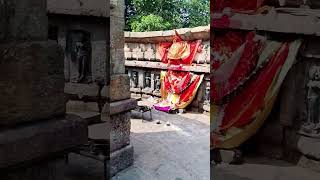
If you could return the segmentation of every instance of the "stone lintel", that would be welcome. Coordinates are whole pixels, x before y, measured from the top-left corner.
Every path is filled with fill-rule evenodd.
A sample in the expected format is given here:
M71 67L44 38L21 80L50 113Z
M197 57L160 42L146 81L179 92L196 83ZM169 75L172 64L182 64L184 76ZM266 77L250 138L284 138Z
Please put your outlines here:
M189 66L179 67L181 66L174 66L168 67L168 65L164 63L160 62L142 61L127 61L129 60L125 61L125 66L129 67L133 67L138 68L136 67L142 68L146 68L164 70L169 70L167 69L175 70L192 72L205 73L209 74L210 72L210 64L193 64Z
M173 38L175 34L175 31L171 30L167 30L169 31L159 31L139 32L125 32L125 42L128 43L151 43L168 42L172 42ZM201 40L205 41L210 39L210 26L201 26L199 27L191 28L187 28L177 29L177 31L181 37L185 40Z
M31 124L15 128L3 130L0 130L0 169L14 166L21 163L43 158L50 156L51 154L61 152L85 143L87 142L88 133L86 121L77 116L73 115L68 115L63 118L58 118L46 121Z
M48 0L47 3L47 10L49 13L56 14L74 15L85 16L105 17L109 17L110 15L110 10L108 1L104 0L94 0L96 1L88 0Z

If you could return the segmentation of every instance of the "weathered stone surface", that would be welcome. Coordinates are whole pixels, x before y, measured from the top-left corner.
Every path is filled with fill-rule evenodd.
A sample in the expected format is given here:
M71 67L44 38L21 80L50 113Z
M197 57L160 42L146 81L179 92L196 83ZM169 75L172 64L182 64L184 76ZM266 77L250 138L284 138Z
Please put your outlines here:
M306 156L311 157L315 159L320 160L320 139L305 137L306 136L301 136L298 142L298 148L302 154L304 154Z
M76 15L89 16L108 17L109 15L109 11L110 9L108 5L108 1L102 0L96 0L93 2L90 0L67 0L69 1L61 0L48 0L47 3L47 8L49 13L59 14Z
M299 161L298 164L300 166L304 168L310 169L315 171L320 172L320 161L313 160L308 158L304 156L302 156Z
M110 103L110 115L113 115L128 111L132 110L132 109L136 108L137 105L137 101L134 99L126 99L128 100L119 101Z
M110 151L113 152L122 148L130 144L130 130L131 126L130 117L131 117L130 112L122 112L121 114L113 115L110 118L110 126L111 124L110 131Z
M60 152L76 146L87 142L87 125L85 121L79 117L74 115L67 115L66 117L38 123L25 126L18 127L13 129L3 130L0 131L0 168L3 168L16 165L22 162L25 162L40 158L46 157L53 153Z
M141 32L125 32L125 41L129 43L151 43L168 42L172 42L173 37L175 34L175 32L171 30L167 31L161 31ZM210 38L210 26L202 26L198 27L192 28L187 28L177 29L177 31L181 37L185 40L209 40Z
M111 154L109 163L110 171L110 175L113 176L119 172L127 168L133 164L134 158L133 160L134 151L133 146L129 145L119 150L112 153Z
M59 159L37 163L35 163L30 166L17 169L13 171L7 171L3 174L0 173L0 179L7 180L60 180L64 179L64 171L66 167L66 165L63 158Z
M64 86L63 63L63 54L61 49L55 42L48 42L32 42L17 44L8 44L0 45L0 92L1 96L0 101L0 125L13 125L20 123L45 119L50 119L50 117L65 115L65 98L63 90Z
M71 100L67 102L66 107L66 111L69 112L97 112L98 114L99 110L98 105L96 102L89 102L77 101L73 101Z
M64 91L66 94L75 95L80 99L88 97L97 97L99 96L99 92L100 90L99 86L93 83L92 84L88 84L72 83L66 83L65 86Z
M2 0L0 3L0 41L25 40L47 40L47 26L46 5L46 1L44 0L31 1L27 0Z
M130 97L130 85L129 87L130 82L129 78L127 74L121 74L117 75L113 75L111 76L110 89L109 88L110 94L110 99L112 102L122 100L131 98Z
M85 112L68 112L68 114L70 114L75 115L80 117L85 121L86 121L88 125L90 125L101 122L101 114L97 112L92 112L89 111Z

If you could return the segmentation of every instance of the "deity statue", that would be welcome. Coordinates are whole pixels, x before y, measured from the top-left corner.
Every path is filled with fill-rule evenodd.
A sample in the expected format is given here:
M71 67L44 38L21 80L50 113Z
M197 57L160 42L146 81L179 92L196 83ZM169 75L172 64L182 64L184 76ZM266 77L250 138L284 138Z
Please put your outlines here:
M132 73L132 86L133 88L137 88L138 84L138 72L134 71Z
M143 88L151 88L151 74L148 72L146 72L145 75L145 87Z
M76 54L76 58L78 65L78 77L77 82L81 82L86 76L87 67L88 55L87 51L83 42L77 42L76 45L76 51L75 49Z
M154 87L155 91L159 92L161 87L160 77L161 76L157 74L156 76L155 74L155 89Z
M319 110L320 100L320 66L312 66L309 71L309 80L307 86L308 91L307 96L307 118L306 122L303 123L301 128L300 133L310 136L319 136L320 138L320 114Z
M69 71L70 75L69 77L71 82L75 83L79 83L85 81L85 80L90 81L92 80L87 77L91 76L90 72L91 50L91 43L89 34L87 34L81 31L70 31L72 32L68 33L67 40L67 48L66 52L67 56L70 61L69 63L70 67Z

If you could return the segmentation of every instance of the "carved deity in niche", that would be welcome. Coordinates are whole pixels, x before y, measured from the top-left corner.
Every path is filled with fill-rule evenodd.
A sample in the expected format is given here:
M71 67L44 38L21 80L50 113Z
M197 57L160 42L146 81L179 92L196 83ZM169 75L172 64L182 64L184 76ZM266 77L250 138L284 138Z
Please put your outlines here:
M309 80L307 84L307 92L308 90L307 97L307 120L303 123L301 128L300 133L310 136L315 136L320 137L320 109L320 66L312 66L309 70Z
M149 72L145 72L145 81L144 88L151 88L151 73Z
M137 88L138 84L138 72L136 71L132 71L132 86L133 88Z
M160 92L161 84L160 80L160 76L161 75L157 74L155 76L155 84L154 82L155 87L154 88L156 92Z
M86 33L82 31L72 31L68 33L67 56L69 57L70 63L70 81L75 83L86 82L92 81L91 80L90 75L91 53L91 49L90 34Z
M204 104L205 104L209 105L210 103L210 81L208 82L206 82L205 97L204 96L205 99Z

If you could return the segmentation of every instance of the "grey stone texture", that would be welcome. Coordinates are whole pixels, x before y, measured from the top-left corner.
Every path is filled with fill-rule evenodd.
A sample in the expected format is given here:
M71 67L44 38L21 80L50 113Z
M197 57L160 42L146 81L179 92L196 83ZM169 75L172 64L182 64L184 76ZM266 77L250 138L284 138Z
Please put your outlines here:
M65 85L64 92L69 95L73 95L78 97L79 99L88 98L96 98L99 96L100 90L99 86L93 83L89 84L71 83L65 83Z
M17 44L0 44L0 54L1 58L0 75L0 92L1 96L0 111L0 126L16 125L17 123L21 123L45 119L49 119L56 116L60 116L65 114L65 98L63 90L64 86L63 69L63 53L61 49L56 43L43 41L44 42L29 42Z
M125 73L124 58L124 31L123 31L125 23L124 22L124 1L120 0L114 0L110 2L113 7L110 14L110 45L111 49L110 54L110 70L111 74L123 74Z
M311 138L303 136L301 136L298 141L297 145L300 152L304 154L306 156L315 160L316 160L320 161L320 139ZM320 169L319 170L320 172Z
M130 132L131 126L130 117L131 117L130 112L123 112L120 114L112 115L110 118L110 151L113 152L122 148L130 144Z
M110 98L111 102L128 99L130 99L130 85L129 87L130 82L129 78L127 74L116 74L118 75L113 75L111 76L110 89L109 88L110 94Z
M30 161L41 158L45 158L49 156L53 153L61 152L69 148L73 148L81 144L87 143L87 124L84 120L77 116L73 115L68 115L63 118L59 118L37 123L10 129L0 131L0 142L1 146L0 151L0 168L6 168L4 167L14 166L22 162Z
M1 0L0 3L0 41L25 40L46 40L47 36L47 26L46 5L46 1L38 0L33 1L25 0Z
M95 0L94 3L90 0L67 0L69 1L61 0L47 0L47 8L49 13L61 14L76 15L87 16L108 17L110 13L109 6L109 1L101 0Z
M113 176L120 172L121 171L132 165L134 161L133 157L134 155L134 150L133 146L129 145L117 151L112 152L110 156L109 167L110 165L110 175Z
M110 115L119 114L123 112L126 112L136 108L137 106L137 101L134 99L128 99L126 100L114 102L109 105L110 111Z

